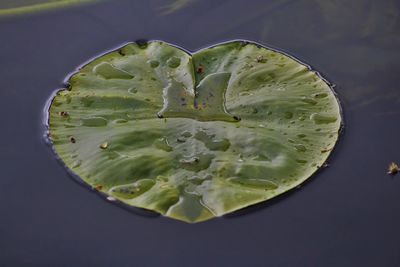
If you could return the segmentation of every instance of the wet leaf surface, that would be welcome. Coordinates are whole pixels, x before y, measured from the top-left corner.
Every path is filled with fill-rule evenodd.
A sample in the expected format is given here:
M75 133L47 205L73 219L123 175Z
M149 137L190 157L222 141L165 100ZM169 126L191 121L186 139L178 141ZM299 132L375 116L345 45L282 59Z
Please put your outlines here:
M272 198L301 184L323 165L337 141L341 123L340 107L330 86L307 66L284 54L249 42L234 41L207 48L191 54L175 46L159 41L143 44L132 43L95 59L70 77L68 89L59 91L53 100L49 113L49 131L56 152L68 167L86 183L109 196L129 205L155 211L169 217L188 222L199 222L237 210Z

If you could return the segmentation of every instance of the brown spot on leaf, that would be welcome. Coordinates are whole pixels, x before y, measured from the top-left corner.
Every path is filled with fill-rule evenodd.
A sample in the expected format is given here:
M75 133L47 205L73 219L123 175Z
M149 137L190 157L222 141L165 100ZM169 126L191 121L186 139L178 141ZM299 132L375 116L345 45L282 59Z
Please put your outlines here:
M200 74L204 73L204 67L200 65L199 65L196 70L196 72Z
M69 113L65 111L61 111L60 113L59 111L59 115L63 117L68 117L69 115Z
M107 149L108 148L108 144L109 143L105 142L101 144L100 147L102 149Z

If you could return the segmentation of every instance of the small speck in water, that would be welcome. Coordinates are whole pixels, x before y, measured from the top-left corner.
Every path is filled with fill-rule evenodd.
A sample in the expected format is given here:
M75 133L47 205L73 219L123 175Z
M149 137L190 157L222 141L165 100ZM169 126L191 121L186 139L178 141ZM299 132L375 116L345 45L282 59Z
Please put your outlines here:
M70 137L70 142L72 143L76 143L76 139L74 137Z
M400 170L399 166L394 162L391 162L388 168L387 174L392 175L393 175L393 176L397 174Z

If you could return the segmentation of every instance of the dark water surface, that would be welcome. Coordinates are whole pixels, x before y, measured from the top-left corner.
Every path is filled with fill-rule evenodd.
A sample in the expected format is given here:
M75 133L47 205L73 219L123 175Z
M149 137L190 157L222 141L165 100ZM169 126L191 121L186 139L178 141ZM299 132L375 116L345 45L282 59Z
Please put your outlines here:
M400 51L400 3L396 0L374 1L359 0L347 1L305 0L249 1L205 0L189 1L142 1L120 0L38 14L0 18L0 266L400 266L400 175L391 178L385 172L390 161L400 162ZM108 203L70 178L43 140L43 108L50 94L60 86L65 76L83 62L100 53L127 42L143 38L164 40L192 50L230 39L248 39L281 49L310 64L337 85L336 90L342 102L345 116L345 131L330 161L330 167L315 176L301 188L269 202L226 217L192 225L161 217L142 216Z

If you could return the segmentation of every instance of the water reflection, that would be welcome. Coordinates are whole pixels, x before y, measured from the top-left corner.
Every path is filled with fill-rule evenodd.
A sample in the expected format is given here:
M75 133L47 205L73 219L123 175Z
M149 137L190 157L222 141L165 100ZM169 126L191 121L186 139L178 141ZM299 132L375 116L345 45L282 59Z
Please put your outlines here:
M97 1L101 0L22 0L18 1L12 0L2 0L0 3L0 16L19 15L17 14L37 12L55 8L59 8L71 5L83 4L88 2Z
M328 76L329 80L337 83L340 96L348 105L349 109L365 108L373 104L400 98L400 91L397 87L396 74L400 67L400 54L397 50L400 44L400 3L395 0L378 1L366 0L356 0L351 2L314 0L307 1L280 0L267 2L256 7L247 7L243 1L226 1L210 4L207 15L209 19L195 19L190 22L191 27L208 29L201 34L208 35L210 39L216 39L222 36L242 36L242 32L251 32L256 41L278 47L284 50L289 49L291 53L300 54L306 62L315 63L324 62L323 66L313 66ZM228 23L215 24L217 17L224 15L223 21Z
M197 0L173 0L173 1L165 5L162 5L159 10L161 15L169 15L181 10L182 9L186 7L196 1Z
M349 162L348 167L342 160L340 168L332 168L328 173L334 172L335 179L350 188L353 184L348 182L354 173L366 180L373 180L370 173L382 173L386 178L386 166L391 161L399 161L394 157L398 154L397 141L392 137L399 132L398 118L400 111L400 91L398 87L398 74L400 70L400 54L398 50L400 43L400 3L396 0L375 1L371 0L337 1L309 0L277 0L273 1L213 0L151 0L145 1L109 0L93 5L74 8L71 12L59 9L56 17L43 12L32 17L20 16L0 21L1 36L7 36L0 44L5 67L0 70L6 90L1 91L2 99L8 99L2 106L5 114L12 113L13 117L5 117L3 139L8 140L19 137L15 142L21 151L27 151L31 159L44 160L34 152L39 148L29 150L37 140L22 134L39 127L35 117L40 111L50 92L58 86L57 81L75 66L97 54L127 41L133 41L140 38L163 39L193 50L226 40L240 38L253 40L284 50L310 64L337 85L336 89L343 104L345 118L349 120L346 125L347 131L339 158ZM3 155L17 155L15 146L5 144L3 148ZM10 8L18 1L6 0L0 2L0 15L6 8ZM379 191L373 182L364 186L383 197L388 194ZM17 109L16 103L23 103L23 109ZM342 195L343 189L338 189L335 195ZM354 160L363 163L354 165ZM44 177L40 171L36 176ZM326 181L317 185L323 187ZM61 176L59 172L52 177ZM20 51L25 51L22 58ZM358 185L354 184L354 192Z

